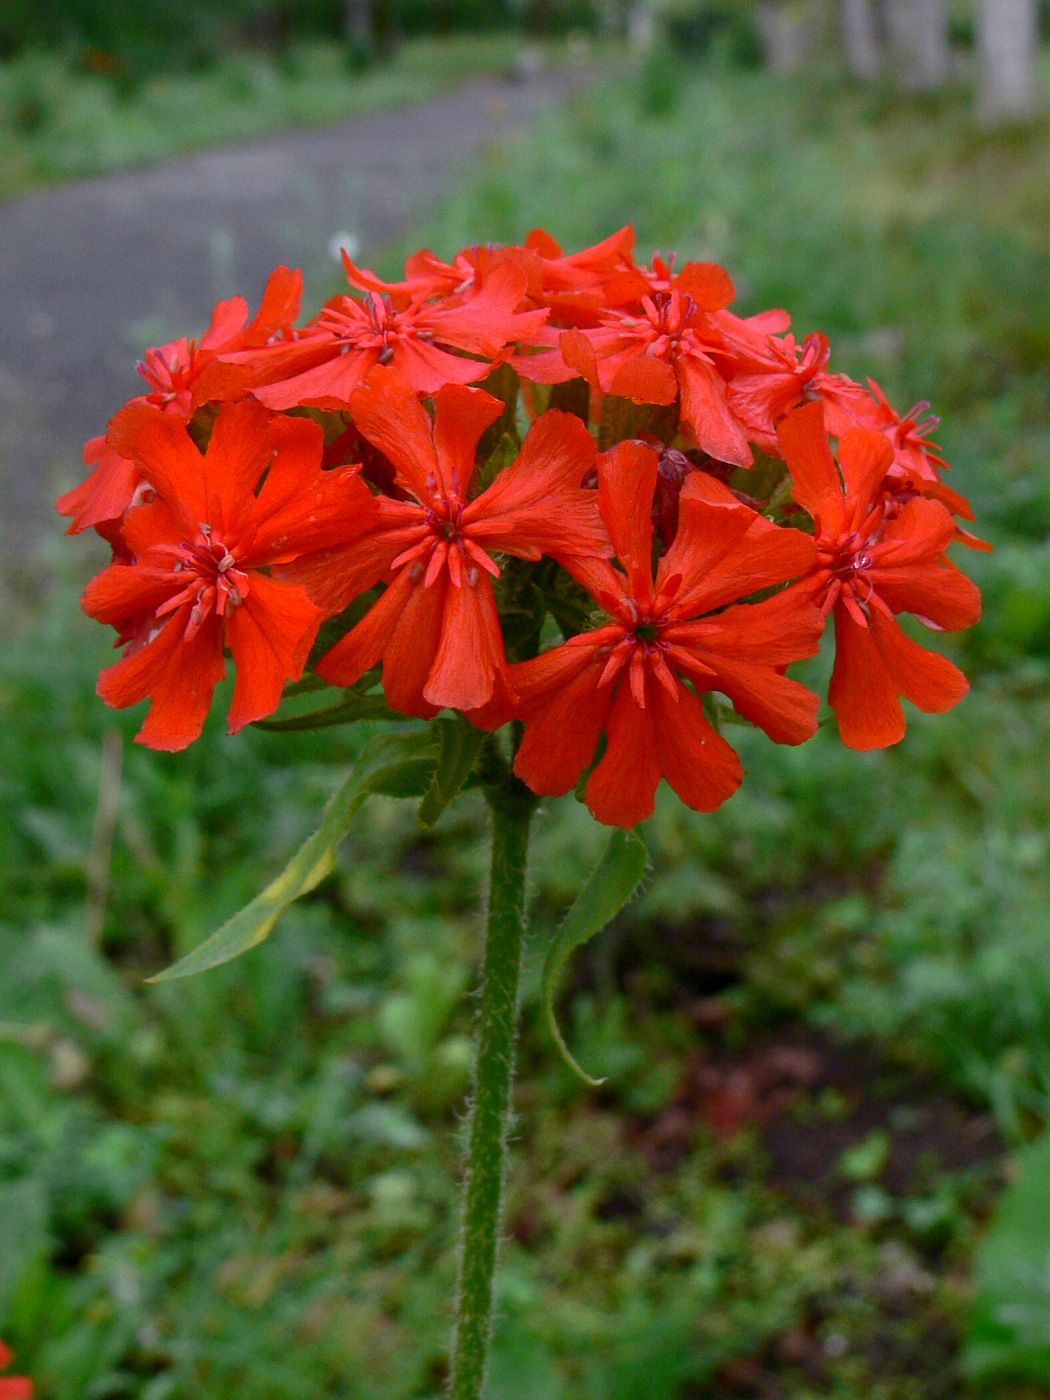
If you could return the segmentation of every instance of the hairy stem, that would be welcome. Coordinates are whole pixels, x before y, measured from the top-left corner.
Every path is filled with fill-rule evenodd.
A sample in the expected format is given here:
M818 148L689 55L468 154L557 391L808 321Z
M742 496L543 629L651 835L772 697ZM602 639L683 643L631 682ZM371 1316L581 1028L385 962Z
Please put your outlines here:
M529 828L536 799L510 775L485 791L492 817L492 850L487 939L483 966L467 1165L464 1186L463 1223L449 1394L452 1400L480 1400L484 1390L492 1330L494 1276L500 1239L502 1198L514 1068L519 981L524 933L524 894Z

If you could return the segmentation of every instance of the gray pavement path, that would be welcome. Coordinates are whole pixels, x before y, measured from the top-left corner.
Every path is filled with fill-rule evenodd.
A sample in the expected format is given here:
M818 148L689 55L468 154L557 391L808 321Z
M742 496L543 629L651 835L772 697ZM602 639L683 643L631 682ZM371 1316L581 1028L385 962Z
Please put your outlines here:
M358 237L363 260L402 232L449 184L463 164L489 141L526 122L583 79L579 70L541 73L521 81L477 81L414 108L354 118L340 125L193 155L161 165L48 190L0 207L0 549L8 559L31 552L41 538L55 535L51 503L57 490L79 478L81 446L142 384L133 367L143 347L202 329L217 298L241 292L255 310L270 270L279 263L302 266L315 295L334 281L331 239L342 231Z

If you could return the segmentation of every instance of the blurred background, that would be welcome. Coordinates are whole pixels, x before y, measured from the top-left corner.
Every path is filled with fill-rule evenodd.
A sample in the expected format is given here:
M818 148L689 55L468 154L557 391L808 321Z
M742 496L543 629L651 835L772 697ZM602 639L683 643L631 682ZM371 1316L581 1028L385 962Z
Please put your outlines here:
M258 295L276 261L304 265L311 309L337 288L339 247L391 277L412 249L520 239L539 223L573 249L634 221L642 258L657 248L728 265L744 312L786 306L799 333L827 332L836 369L876 377L900 411L925 398L944 419L938 440L995 551L959 559L985 589L985 621L943 644L973 678L973 694L949 716L913 715L907 740L886 753L847 753L827 728L798 752L739 730L748 782L714 817L663 800L647 830L655 867L641 897L579 958L560 1010L574 1053L607 1084L588 1091L556 1059L536 1011L537 963L603 838L572 800L552 802L538 821L532 940L492 1400L937 1400L1050 1397L1050 525L1050 145L1044 15L1028 0L657 0L629 5L597 0L157 0L6 0L0 26L0 1331L46 1400L434 1400L441 1394L456 1223L457 1135L467 1072L484 855L480 806L468 795L428 834L408 806L374 798L334 875L287 915L269 942L231 967L174 986L143 983L243 904L306 834L363 731L224 737L220 717L185 755L152 755L130 743L140 716L106 711L92 691L110 641L74 601L98 554L87 540L64 541L48 502L80 477L79 447L137 387L133 363L147 346L202 329L217 296Z

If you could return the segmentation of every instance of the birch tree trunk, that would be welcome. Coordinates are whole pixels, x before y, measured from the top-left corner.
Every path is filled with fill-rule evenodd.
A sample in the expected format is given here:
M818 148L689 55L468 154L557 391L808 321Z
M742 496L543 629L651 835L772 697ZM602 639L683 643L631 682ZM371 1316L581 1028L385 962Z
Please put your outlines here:
M844 51L848 69L856 76L870 81L878 75L882 63L873 0L841 0L840 16Z
M947 0L888 0L886 11L887 28L894 68L902 87L910 91L923 91L938 88L946 82L950 69L950 57L947 36Z
M978 0L977 11L978 87L978 118L988 126L1029 119L1039 111L1042 101L1039 67L1039 33L1037 0Z

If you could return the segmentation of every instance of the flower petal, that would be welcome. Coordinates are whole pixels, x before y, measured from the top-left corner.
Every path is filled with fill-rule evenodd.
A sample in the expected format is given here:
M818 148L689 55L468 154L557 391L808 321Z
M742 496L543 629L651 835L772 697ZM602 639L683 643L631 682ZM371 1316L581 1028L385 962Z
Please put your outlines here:
M663 634L672 647L674 663L693 676L701 690L719 690L728 696L739 713L763 729L777 743L798 744L810 738L816 730L819 698L804 686L782 674L782 667L817 652L825 624L821 613L801 592L788 590L758 604L740 604L710 618L671 627ZM698 662L700 669L695 675L690 669L690 661Z
M560 334L559 341L562 358L567 366L581 376L594 388L599 387L597 362L594 349L589 338L576 328L570 328Z
M678 382L673 370L667 362L652 355L645 354L626 361L616 372L609 390L611 394L647 404L668 405L674 403L678 395Z
M349 687L383 658L394 629L412 594L418 585L405 567L358 623L320 659L315 668L318 674L332 685Z
M323 433L319 425L305 419L281 416L273 420L268 433L276 451L258 496L248 495L242 526L241 558L256 565L269 564L310 552L346 544L376 528L380 522L380 504L353 468L322 470Z
M109 705L123 709L150 695L154 701L136 740L150 748L168 751L182 750L199 737L209 710L215 686L225 675L222 639L222 620L212 613L188 641L184 636L191 612L189 603L180 608L149 643L101 673L96 691Z
M429 588L419 582L413 589L395 625L393 635L383 655L383 684L388 702L399 712L425 718L432 718L441 707L428 701L424 694L428 676L441 643L449 585L447 570L442 570Z
M235 733L248 723L272 713L279 706L285 683L300 678L323 615L300 587L275 580L252 570L248 595L227 614L226 638L237 667L235 690L229 716L229 733Z
M483 433L500 415L504 407L503 402L484 391L450 383L440 388L434 396L435 416L433 436L443 494L454 500L464 501L474 474L476 447Z
M871 629L861 628L842 604L835 607L836 650L834 667L829 690L829 701L837 716L842 742L848 747L862 751L886 747L899 742L906 732L906 722L898 696L898 687L873 639Z
M878 494L893 460L893 449L886 437L876 430L864 427L850 428L840 436L838 447L838 460L846 488L846 497L858 524L867 515Z
M846 510L843 489L828 440L822 403L818 400L804 406L789 414L777 428L778 441L793 478L792 498L803 506L819 523L823 533L830 536L839 534L845 526Z
M272 416L263 406L251 399L223 406L216 419L203 461L207 514L200 518L211 524L213 535L221 540L226 533L233 539L239 534L240 519L246 502L250 500L263 474L273 462L274 446L270 430ZM141 460L143 474L149 479L146 461Z
M330 615L342 611L350 602L386 577L395 559L407 549L423 541L429 532L423 521L424 512L413 502L380 502L380 525L344 546L310 552L290 562L274 566L274 577L303 585L311 598ZM346 532L352 535L354 522L349 519Z
M417 394L432 395L445 384L471 384L487 376L491 369L491 362L453 353L429 342L416 338L406 337L392 346L393 354L390 367L402 375Z
M528 433L517 460L499 474L493 483L463 509L462 528L467 535L485 548L503 550L518 557L536 560L544 554L606 556L612 551L600 514L598 493L580 488L584 476L593 467L597 453L594 439L577 416L552 409L537 419Z
M507 679L503 639L490 576L478 570L474 584L464 578L459 587L450 582L446 590L440 640L423 692L426 701L434 706L469 710L484 706L492 697L495 678L499 675Z
M661 685L649 685L649 702L656 741L656 752L662 775L685 804L694 810L705 812L716 810L736 791L743 779L743 771L737 753L713 728L706 718L701 700L679 681L677 701L673 700Z
M85 445L85 460L87 464L95 463L93 470L85 480L57 500L54 506L60 515L73 517L66 534L75 534L103 522L119 520L127 508L141 479L140 473L134 463L107 446L103 438L96 438Z
M280 382L253 388L254 397L271 409L278 410L307 406L328 410L339 410L347 408L351 396L379 360L380 351L375 347L359 348L336 340L331 343L331 355L325 361Z
M640 603L651 596L653 527L651 509L658 477L658 460L656 452L644 443L629 439L599 457L599 499L602 516L609 530L616 556L627 571L631 591Z
M535 674L541 662L546 676L546 696L542 703L528 706L525 736L515 760L514 771L537 794L559 796L571 790L593 757L613 696L613 686L600 687L601 667L595 663L593 647L575 647L568 644L511 670L512 681L519 690L527 688L528 682L521 674L527 667Z
M528 278L523 268L513 261L505 261L498 264L485 279L480 291L461 305L438 304L424 309L415 319L421 330L429 331L441 342L491 359L510 341L526 340L541 330L547 319L547 310L519 312L515 310L527 292Z
M719 311L730 305L735 297L735 287L726 269L714 262L687 262L673 280L674 289L691 297L699 310L706 312Z
M651 704L644 709L636 703L629 684L624 678L618 684L605 724L607 743L606 752L590 776L585 791L585 803L598 822L630 829L652 815L656 790L662 775L657 749L655 710ZM661 690L661 686L649 686L649 692Z
M729 407L726 382L702 354L681 354L675 362L681 393L681 418L691 426L702 449L717 460L745 467L750 466L754 460L744 429Z
M804 588L796 587L784 590L758 603L740 603L710 617L671 624L663 635L669 643L695 649L702 658L709 654L753 664L780 668L817 653L825 626L825 619Z
M945 552L954 538L955 524L949 511L937 501L917 497L907 502L898 516L887 523L877 543L869 549L878 569L888 565L895 567L935 560Z
M390 459L396 469L398 483L423 503L427 503L436 489L440 471L430 420L412 387L395 366L378 366L354 394L351 405L355 425L366 438Z
M678 574L683 579L671 610L673 617L685 619L738 600L767 587L802 575L812 568L817 556L813 538L793 528L775 525L735 499L713 499L702 473L694 473L684 482L679 505L679 524L674 543L660 564L658 582Z
M204 459L179 419L147 404L130 404L118 412L110 422L107 443L121 456L134 461L137 469L153 489L175 509L187 533L196 532L201 522L209 522L209 506Z
M981 595L978 587L949 561L945 560L938 564L872 570L872 580L876 594L896 613L910 612L944 630L955 631L971 626L980 619L981 611Z
M953 707L968 693L969 685L963 673L947 658L923 647L906 635L897 622L873 616L871 630L872 640L900 694L927 713L941 713Z
M104 570L89 582L81 597L81 604L86 614L100 622L118 627L138 614L152 612L180 590L179 576L166 567L162 569L124 564L114 564Z

